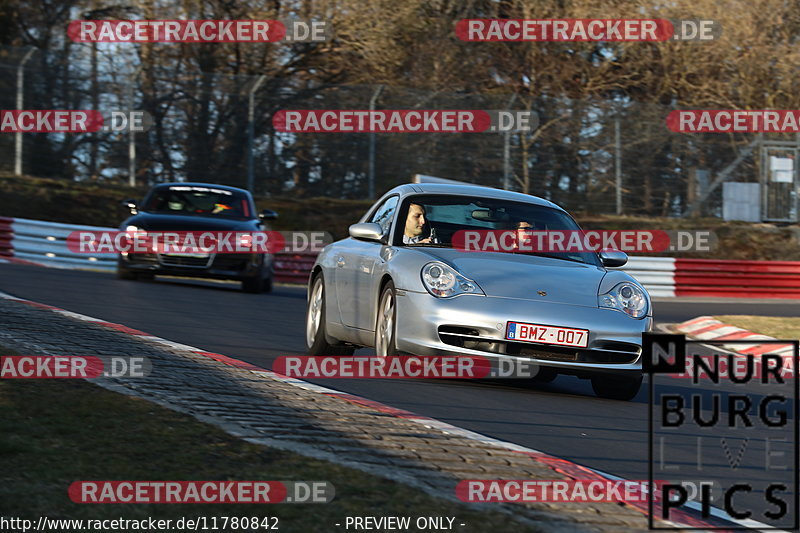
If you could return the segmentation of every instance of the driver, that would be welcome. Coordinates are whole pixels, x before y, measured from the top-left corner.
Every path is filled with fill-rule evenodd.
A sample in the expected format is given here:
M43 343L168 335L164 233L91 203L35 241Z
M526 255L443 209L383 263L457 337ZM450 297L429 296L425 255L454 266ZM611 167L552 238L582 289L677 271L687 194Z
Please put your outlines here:
M411 203L409 209L403 235L403 244L439 243L434 232L431 228L431 236L425 238L421 238L426 225L425 210L423 206L415 203Z
M180 199L175 197L171 197L167 204L169 210L174 211L183 211L185 207L184 203Z
M533 225L529 222L525 220L518 220L514 226L515 226L516 233L514 241L513 240L512 250L517 251L520 247L520 242L525 241L526 237L526 232L529 232L535 229Z

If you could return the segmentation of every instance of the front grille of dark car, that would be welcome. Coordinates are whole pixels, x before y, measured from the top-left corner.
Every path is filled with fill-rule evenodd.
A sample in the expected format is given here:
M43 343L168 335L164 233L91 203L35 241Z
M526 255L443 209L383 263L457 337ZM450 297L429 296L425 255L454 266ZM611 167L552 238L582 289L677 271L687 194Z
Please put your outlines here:
M224 270L239 271L244 270L250 259L250 254L221 254L216 256L212 266L215 269Z
M213 259L213 255L208 257L194 257L174 255L165 254L161 254L158 259L163 266L173 267L196 268L207 268Z
M438 331L440 339L443 343L453 346L496 354L529 357L544 360L570 362L621 364L632 363L638 358L640 350L638 345L619 342L601 341L596 343L589 349L572 348L503 340L481 336L479 331L474 328L455 326L439 326Z
M127 262L134 264L157 264L158 262L156 255L151 253L130 253L127 257Z

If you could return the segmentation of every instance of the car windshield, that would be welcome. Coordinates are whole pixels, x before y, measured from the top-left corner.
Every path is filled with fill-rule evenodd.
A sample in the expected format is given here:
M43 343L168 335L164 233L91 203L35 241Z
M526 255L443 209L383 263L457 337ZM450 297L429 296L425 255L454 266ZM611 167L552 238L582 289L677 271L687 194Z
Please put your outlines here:
M569 232L580 231L580 227L569 215L560 210L530 203L452 195L418 195L405 201L398 230L403 232L402 243L407 246L454 247L454 235L461 230L491 230L564 231ZM497 253L516 253L556 258L563 260L598 265L599 261L596 254L590 251L524 251L516 250Z
M172 186L155 190L151 195L143 208L144 211L160 214L195 215L234 218L251 218L250 208L247 196L241 193L212 187L192 186Z

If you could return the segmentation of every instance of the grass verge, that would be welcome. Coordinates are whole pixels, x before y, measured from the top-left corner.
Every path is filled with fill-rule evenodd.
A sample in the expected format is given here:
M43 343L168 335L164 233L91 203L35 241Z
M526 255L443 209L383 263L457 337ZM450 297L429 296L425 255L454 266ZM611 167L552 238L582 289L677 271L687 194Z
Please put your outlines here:
M776 317L745 315L721 315L714 318L728 324L752 331L756 333L773 337L778 339L787 340L800 339L800 318L794 317Z
M412 523L419 516L455 517L454 528L460 531L519 531L521 526L508 515L489 510L477 510L430 496L401 484L331 463L241 441L212 426L138 398L113 393L83 380L0 380L0 465L0 516L37 520L39 516L69 519L170 519L208 517L278 517L279 531L300 532L344 530L346 516L411 516ZM68 485L77 480L327 480L336 487L336 497L330 504L221 505L75 504L67 496Z

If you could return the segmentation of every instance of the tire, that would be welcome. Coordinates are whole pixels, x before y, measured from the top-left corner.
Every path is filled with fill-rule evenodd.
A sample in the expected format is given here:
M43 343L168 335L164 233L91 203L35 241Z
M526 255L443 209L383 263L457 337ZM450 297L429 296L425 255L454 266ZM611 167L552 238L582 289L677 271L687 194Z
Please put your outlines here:
M636 378L618 377L596 376L591 378L592 387L595 393L599 397L617 400L630 401L638 394L643 380L642 375Z
M349 346L333 344L329 342L325 327L326 306L325 297L325 288L323 275L319 273L314 277L307 306L306 321L306 338L309 355L316 356L352 355L355 349Z
M126 268L123 263L121 257L118 257L116 272L116 276L118 279L131 281L136 280L146 280L151 281L155 278L155 274L148 272L136 272Z
M117 279L124 280L135 280L136 278L135 273L125 268L123 264L123 260L121 255L118 255L117 258L116 275Z
M122 268L118 266L116 272L116 276L118 279L131 281L137 279L137 275L129 270Z
M375 346L376 354L379 358L393 357L398 355L396 344L396 303L395 288L392 281L388 281L381 293L377 310L374 346Z
M269 276L265 277L264 274L264 266L262 261L262 265L257 275L253 277L242 280L242 291L255 294L267 292L271 292L273 287L272 271L270 268Z
M269 277L264 280L263 292L268 293L272 292L273 288L273 277L272 272Z
M241 287L243 292L256 294L264 292L265 288L265 282L264 278L260 275L255 277L242 280Z

